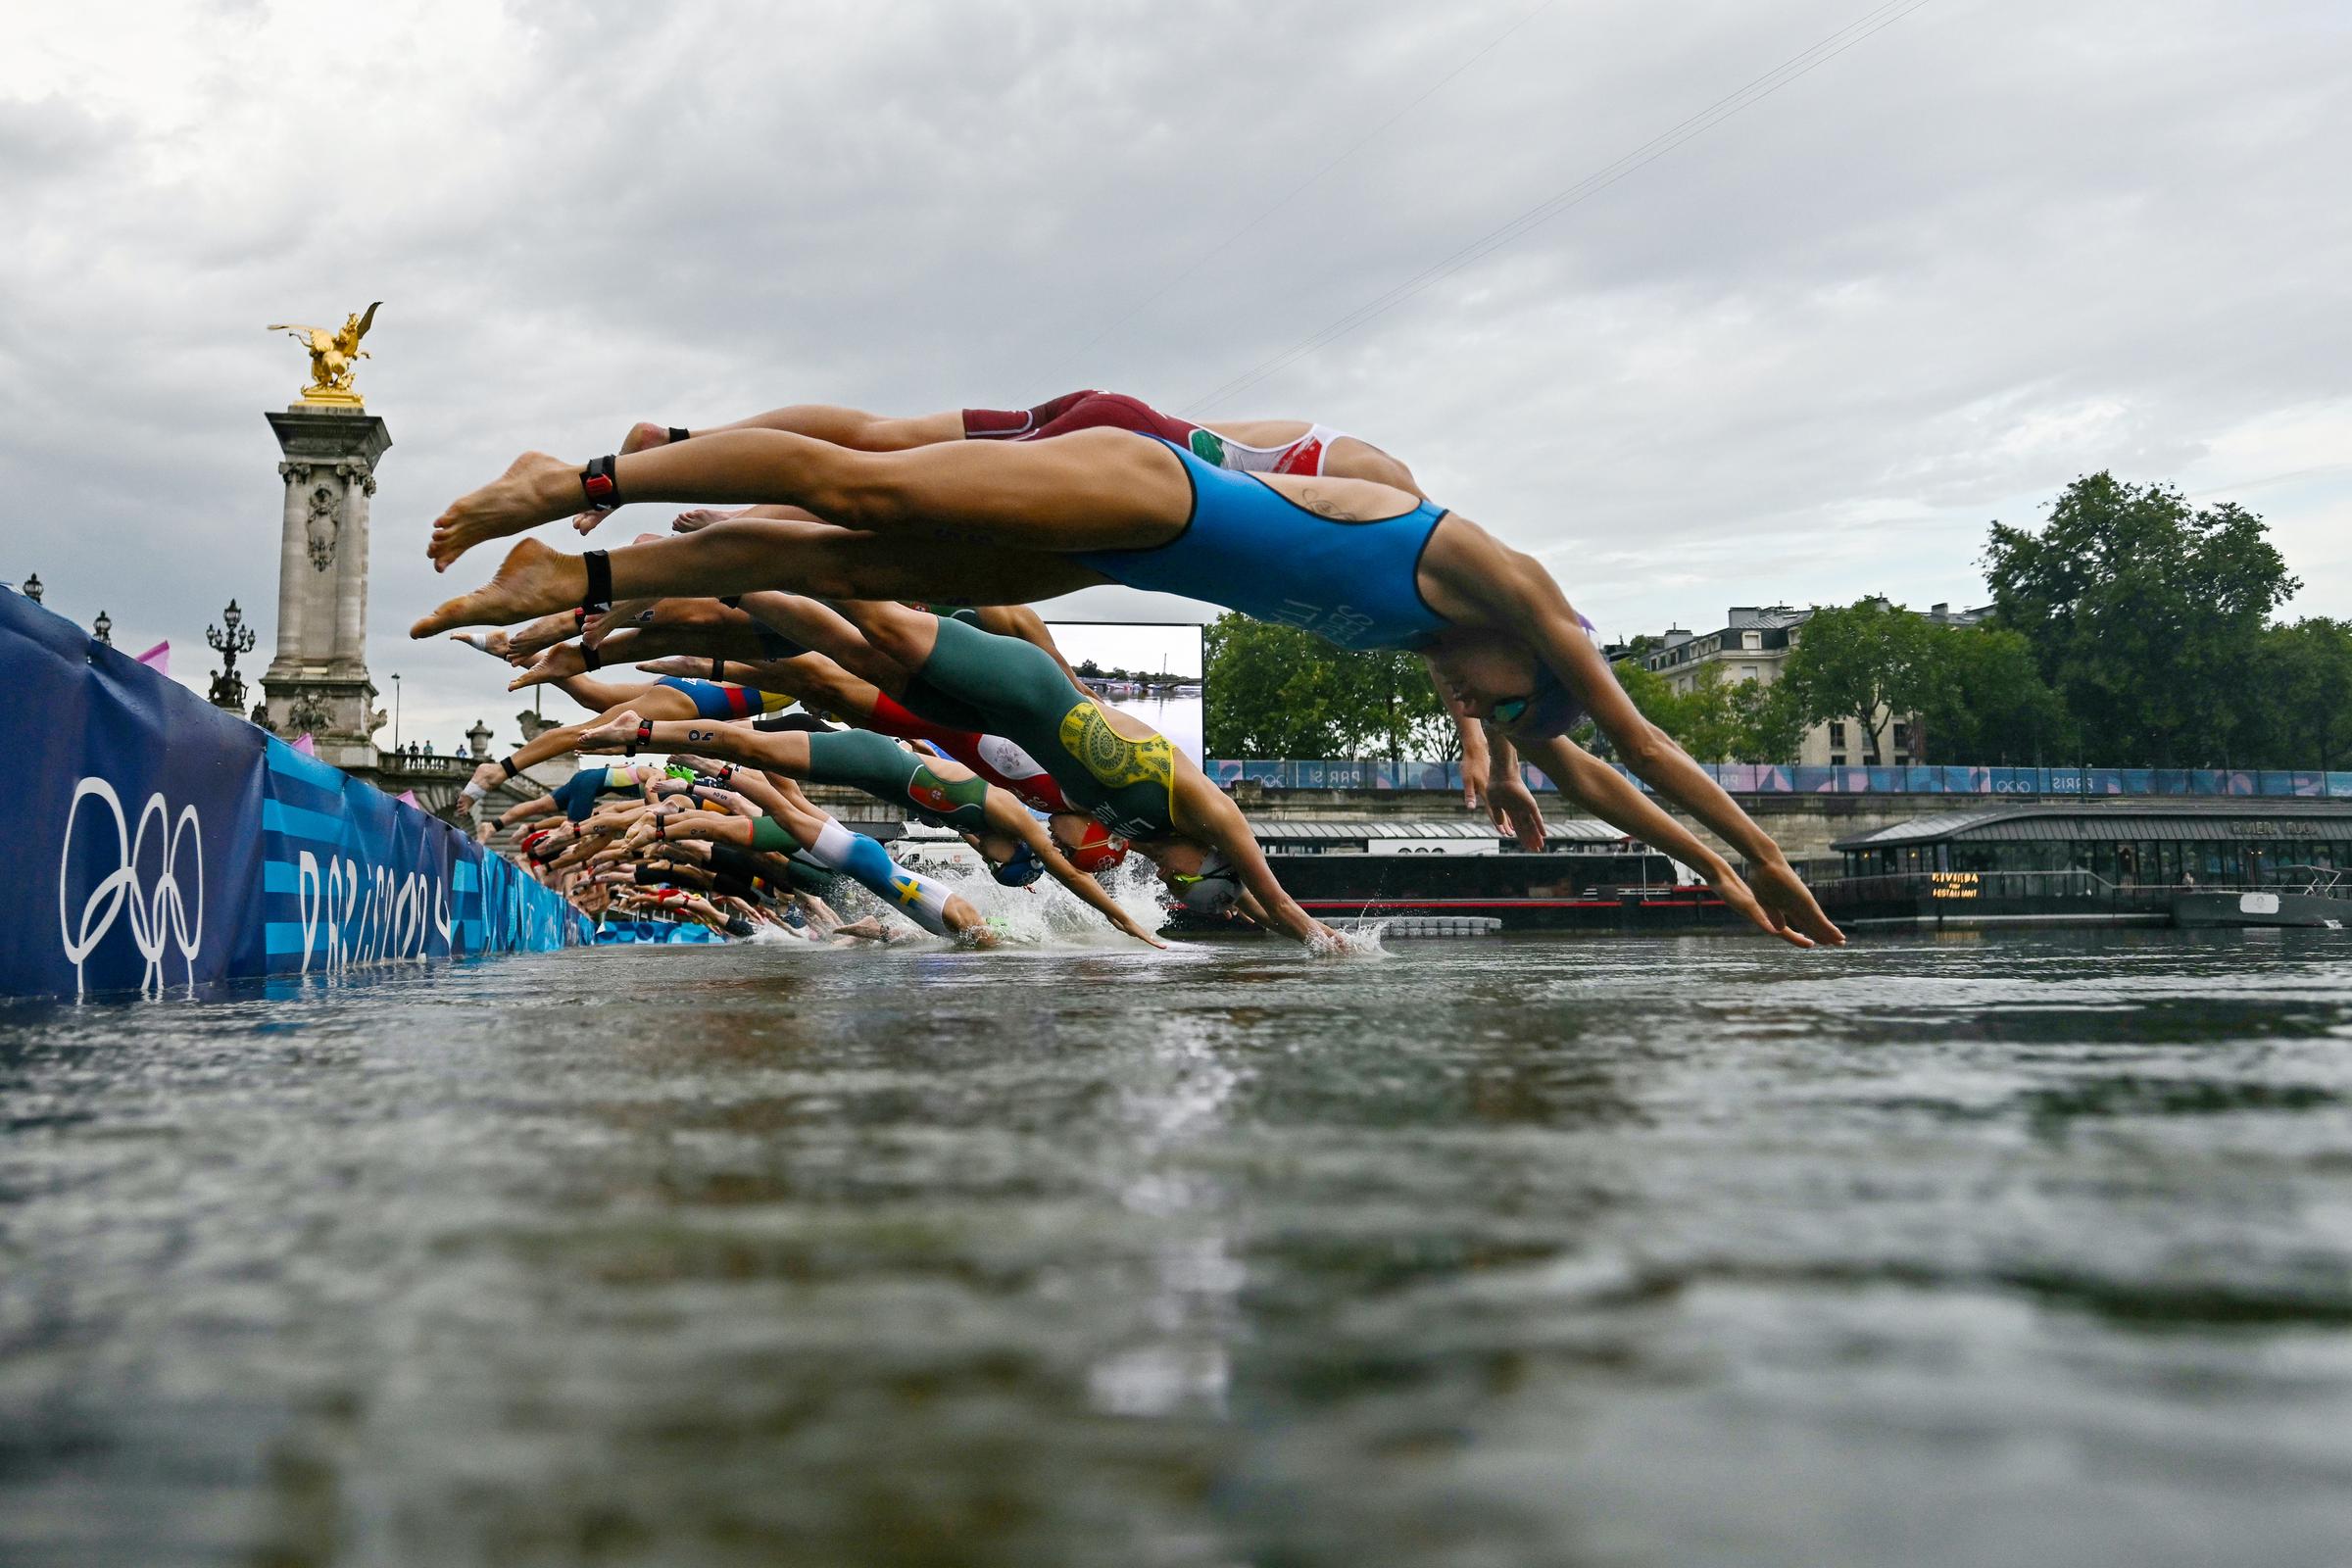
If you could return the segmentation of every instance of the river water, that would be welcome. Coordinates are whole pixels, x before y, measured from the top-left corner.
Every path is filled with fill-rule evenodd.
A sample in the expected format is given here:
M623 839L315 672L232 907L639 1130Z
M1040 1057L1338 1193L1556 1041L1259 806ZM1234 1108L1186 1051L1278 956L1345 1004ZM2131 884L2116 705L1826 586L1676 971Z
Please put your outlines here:
M0 1005L0 1562L26 1564L1361 1563L2295 1565L2352 1561L2352 936L2134 932L1871 941L1813 956L1743 939L1431 941L1343 961L1233 941L1174 952L840 953L753 948L579 951L164 1004Z

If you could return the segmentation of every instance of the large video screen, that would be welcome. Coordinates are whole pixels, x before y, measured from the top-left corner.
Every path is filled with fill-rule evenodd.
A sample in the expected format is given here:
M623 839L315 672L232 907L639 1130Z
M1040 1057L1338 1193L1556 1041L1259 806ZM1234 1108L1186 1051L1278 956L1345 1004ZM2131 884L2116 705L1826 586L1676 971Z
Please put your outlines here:
M1105 704L1132 712L1153 726L1198 762L1202 757L1203 704L1202 628L1197 624L1145 624L1099 622L1051 622L1050 629L1066 660Z

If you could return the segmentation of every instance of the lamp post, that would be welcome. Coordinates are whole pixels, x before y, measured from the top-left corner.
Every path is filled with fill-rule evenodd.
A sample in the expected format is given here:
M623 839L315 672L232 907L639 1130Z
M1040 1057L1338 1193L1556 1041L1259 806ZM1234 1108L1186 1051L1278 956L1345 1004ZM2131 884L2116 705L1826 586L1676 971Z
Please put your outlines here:
M107 612L102 610L98 614L93 624L93 636L98 643L111 647L111 633L113 622Z
M473 758L476 761L488 759L490 742L493 737L493 731L485 722L477 718L476 724L465 732Z
M235 666L237 655L252 651L257 637L252 628L243 625L243 612L233 598L222 612L222 628L208 626L206 636L209 647L223 656L223 668L213 679L208 699L216 706L236 713L244 712L245 683Z
M401 675L394 671L391 676L395 689L395 741L393 750L396 755L400 750L401 740Z
M23 595L37 605L42 602L45 590L43 585L36 572L28 575L23 586Z

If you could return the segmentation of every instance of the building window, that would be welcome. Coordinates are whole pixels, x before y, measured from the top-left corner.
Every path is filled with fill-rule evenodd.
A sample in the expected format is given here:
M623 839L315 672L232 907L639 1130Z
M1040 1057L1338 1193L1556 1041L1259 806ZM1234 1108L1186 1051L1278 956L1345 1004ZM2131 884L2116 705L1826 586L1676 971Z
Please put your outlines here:
M1752 682L1758 678L1758 666L1752 663L1740 665L1740 675L1743 680Z
M1741 634L1741 646L1743 650L1753 651L1761 649L1761 633L1756 631L1746 631Z
M1895 722L1892 727L1892 744L1895 750L1900 751L1908 750L1909 744L1909 725L1903 722Z
M1833 752L1829 759L1829 764L1833 766L1845 766L1847 759L1843 753Z
M1841 721L1832 721L1829 725L1829 743L1834 748L1843 748L1846 744L1846 725Z

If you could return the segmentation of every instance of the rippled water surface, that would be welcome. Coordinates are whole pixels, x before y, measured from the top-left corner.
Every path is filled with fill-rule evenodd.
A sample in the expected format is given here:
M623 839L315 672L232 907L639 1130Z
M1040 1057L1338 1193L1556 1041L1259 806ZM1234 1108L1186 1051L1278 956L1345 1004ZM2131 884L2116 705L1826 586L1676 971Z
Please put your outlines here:
M2107 933L1876 941L1817 956L1741 940L1399 942L1385 958L1320 962L1268 945L1201 945L1173 955L608 949L166 1004L0 1005L0 1562L30 1563L893 1563L2314 1564L2352 1561L2352 935Z

